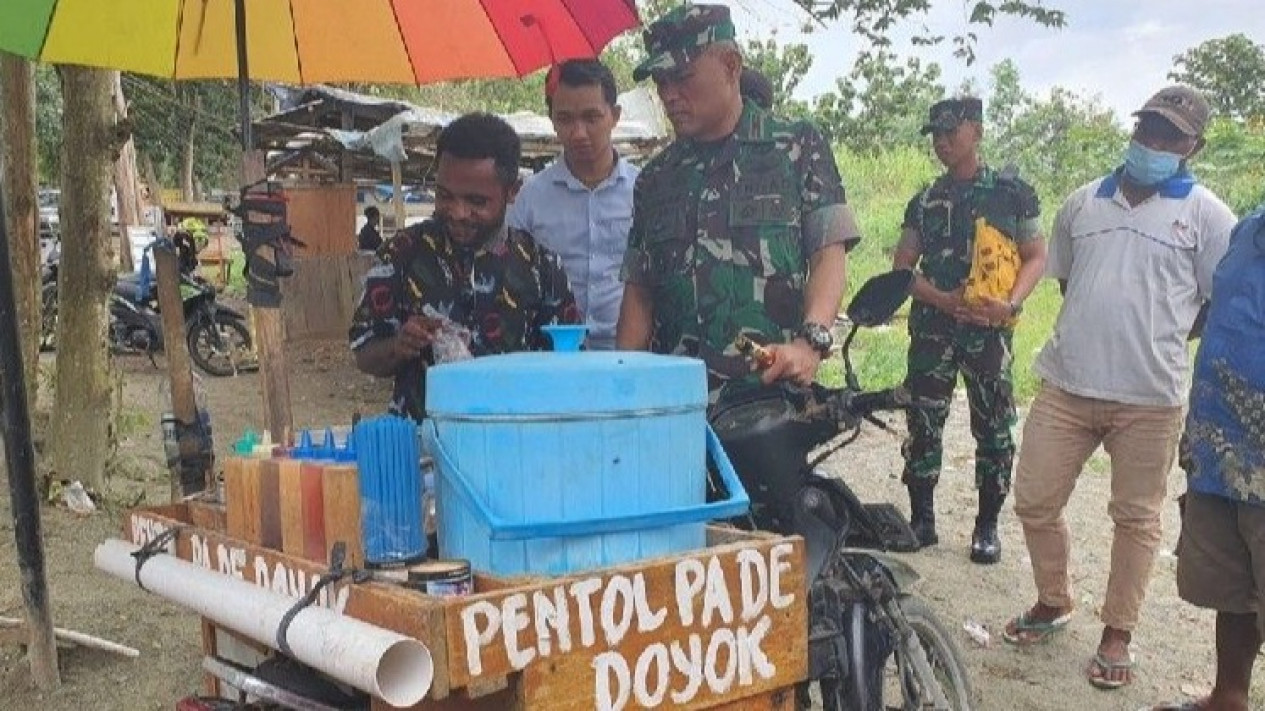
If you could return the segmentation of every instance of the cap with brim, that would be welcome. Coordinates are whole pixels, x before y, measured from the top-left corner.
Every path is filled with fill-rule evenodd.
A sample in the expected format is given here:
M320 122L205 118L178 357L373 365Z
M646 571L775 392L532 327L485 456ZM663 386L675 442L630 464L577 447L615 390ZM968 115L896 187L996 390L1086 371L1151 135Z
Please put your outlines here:
M1149 114L1157 115L1165 119L1187 136L1202 136L1210 116L1210 106L1202 94L1193 88L1181 85L1174 85L1161 90L1154 95L1138 110L1133 113L1134 117Z
M669 72L682 68L695 59L710 45L717 42L734 40L736 35L729 8L723 5L687 4L675 8L650 25L643 35L643 40L648 57L635 68L633 75L635 81L641 81L658 72Z
M939 101L932 105L928 113L928 121L922 127L920 132L924 135L931 133L946 133L954 130L964 121L982 121L983 107L982 101L976 98L966 97Z

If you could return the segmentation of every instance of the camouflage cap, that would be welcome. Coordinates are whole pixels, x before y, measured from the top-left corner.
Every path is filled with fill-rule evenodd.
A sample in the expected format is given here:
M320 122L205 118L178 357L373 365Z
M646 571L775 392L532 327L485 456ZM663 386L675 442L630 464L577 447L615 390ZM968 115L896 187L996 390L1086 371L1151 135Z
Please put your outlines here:
M1137 116L1147 113L1155 114L1163 117L1188 136L1199 136L1203 134L1210 116L1210 107L1206 99L1199 91L1185 85L1175 85L1164 88L1155 94L1137 111L1132 115Z
M982 123L983 117L983 104L980 99L971 97L964 97L942 100L932 105L929 111L928 121L921 129L922 134L946 133L954 130L963 122L968 120Z
M687 3L672 10L651 24L643 34L643 40L648 57L635 68L633 75L635 81L642 81L655 72L673 70L684 66L694 59L709 45L718 42L735 39L736 34L728 6L713 4L691 4Z

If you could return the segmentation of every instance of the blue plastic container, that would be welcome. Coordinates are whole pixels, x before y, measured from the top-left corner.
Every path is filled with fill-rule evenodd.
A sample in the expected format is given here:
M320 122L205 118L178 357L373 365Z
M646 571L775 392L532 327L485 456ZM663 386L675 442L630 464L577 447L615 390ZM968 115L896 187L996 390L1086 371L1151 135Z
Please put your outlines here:
M745 514L750 503L706 419L706 373L699 360L631 352L523 353L479 358L429 369L423 444L435 461L439 544L442 557L469 559L473 568L499 575L569 573L705 547L705 521ZM732 496L724 501L706 504L706 461L710 455Z
M366 564L371 567L390 567L416 562L424 557L426 546L422 505L423 487L419 458L417 428L412 420L388 415L363 420L352 430L355 443L354 457L358 467L363 539ZM337 456L331 432L326 439L331 458Z

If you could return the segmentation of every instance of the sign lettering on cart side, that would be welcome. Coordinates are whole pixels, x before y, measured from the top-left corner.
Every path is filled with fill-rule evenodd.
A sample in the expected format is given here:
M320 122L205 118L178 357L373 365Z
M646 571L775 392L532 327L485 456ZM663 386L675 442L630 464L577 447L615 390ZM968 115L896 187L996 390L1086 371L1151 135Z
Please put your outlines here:
M192 532L189 536L189 562L200 567L249 582L282 595L297 599L305 595L317 584L318 576L308 574L306 570L292 568L280 560L273 560L242 547ZM130 533L133 544L142 545L169 529L170 524L134 513L130 518ZM343 584L324 588L318 595L317 604L342 614L345 610L350 594L350 585ZM167 545L167 552L172 555L179 555L174 540Z
M652 595L644 572L611 573L493 599L479 599L461 607L459 613L460 639L464 643L466 668L472 679L484 674L490 661L497 673L521 670L539 660L581 649L600 648L592 658L592 706L603 711L617 711L633 705L640 707L689 704L705 691L718 697L734 694L738 689L768 682L779 674L768 648L775 618L788 620L782 611L796 603L799 577L792 583L794 545L782 542L770 546L737 548L718 555L684 558L660 567L658 591Z

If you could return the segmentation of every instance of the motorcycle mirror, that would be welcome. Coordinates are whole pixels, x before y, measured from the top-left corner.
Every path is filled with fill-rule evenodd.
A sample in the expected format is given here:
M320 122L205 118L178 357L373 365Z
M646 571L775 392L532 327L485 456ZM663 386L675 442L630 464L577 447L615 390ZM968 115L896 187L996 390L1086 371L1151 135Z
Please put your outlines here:
M909 296L915 280L914 272L909 269L899 269L875 276L866 281L855 295L847 307L846 314L854 325L869 327L876 326L888 322Z

